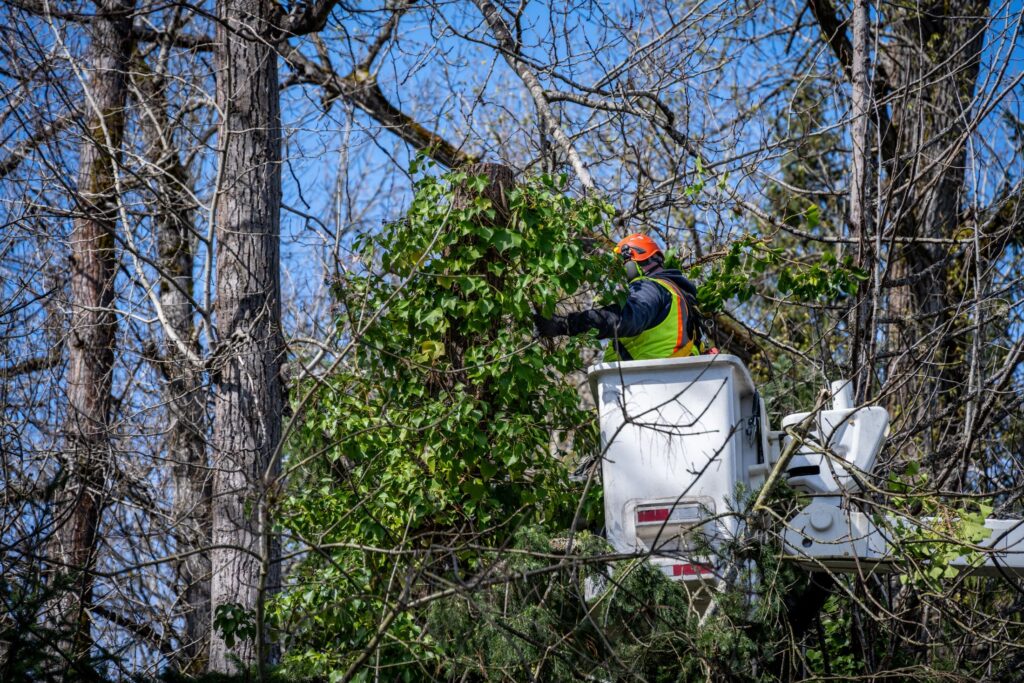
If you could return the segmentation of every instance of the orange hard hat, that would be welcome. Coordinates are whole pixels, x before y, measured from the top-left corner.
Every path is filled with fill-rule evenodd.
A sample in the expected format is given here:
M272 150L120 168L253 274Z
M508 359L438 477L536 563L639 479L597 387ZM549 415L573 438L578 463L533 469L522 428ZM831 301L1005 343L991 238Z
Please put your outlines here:
M613 250L615 254L619 254L627 261L636 261L640 262L645 261L656 254L663 253L660 247L653 239L646 235L639 233L634 233L622 239Z

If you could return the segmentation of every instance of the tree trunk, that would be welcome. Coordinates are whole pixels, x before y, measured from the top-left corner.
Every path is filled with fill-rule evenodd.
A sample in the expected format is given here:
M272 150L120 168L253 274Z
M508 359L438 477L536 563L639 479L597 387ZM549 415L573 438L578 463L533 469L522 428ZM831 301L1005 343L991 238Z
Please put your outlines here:
M892 183L910 182L915 201L898 215L902 234L935 237L949 236L956 226L963 193L966 150L964 135L969 122L985 29L988 3L977 0L959 0L955 2L930 2L903 9L894 9L887 28L897 37L881 46L879 55L886 79L897 96L892 107L892 117L900 136ZM919 290L931 290L921 298L942 295L924 284ZM922 253L920 248L914 255L935 258L939 253Z
M886 25L893 38L879 47L879 68L894 95L891 118L899 133L894 157L889 161L889 186L895 189L886 208L887 218L899 237L950 238L956 234L964 191L967 128L969 124L984 35L988 2L960 0L953 2L931 2L905 7L887 7ZM964 291L950 274L952 246L910 241L893 255L890 273L889 307L896 326L887 337L903 355L890 366L887 382L904 415L924 419L957 398L963 387L963 367L957 346L952 309ZM941 450L937 443L925 445L930 452Z
M507 195L515 188L515 170L502 164L480 162L467 165L459 169L470 177L485 177L487 182L480 192L465 184L454 188L452 201L454 210L463 210L471 206L476 199L483 198L490 201L496 216L492 220L481 214L477 220L492 226L507 227L511 217ZM474 339L464 331L458 321L451 318L443 342L454 372L445 377L440 375L436 378L439 385L448 388L460 383L470 384L463 369L465 352L474 344ZM500 292L504 287L503 278L495 275L487 269L486 264L500 259L499 254L490 247L480 262L479 276L485 278L493 289ZM475 386L474 391L477 398L481 398L490 391L488 386ZM462 250L474 246L475 238L471 238L454 248ZM496 317L492 325L491 334L496 336L500 321Z
M515 170L502 164L483 162L479 162L466 165L457 169L470 177L484 177L488 180L482 191L478 192L465 185L455 187L453 194L453 208L460 210L467 208L479 197L489 199L497 214L494 220L494 225L506 225L510 217L507 196L515 186Z
M206 452L206 393L202 373L166 334L158 356L163 380L162 391L164 403L170 419L165 438L166 456L172 464L173 498L171 527L177 553L185 555L176 564L178 599L185 626L177 652L177 668L184 673L197 674L205 671L210 623L210 566L209 562L211 475ZM158 247L159 301L171 333L198 357L199 349L194 321L195 309L193 302L194 231L188 173L181 161L170 119L163 75L152 73L142 59L136 59L133 72L143 114L140 119L146 144L146 159L154 176L156 193L154 212Z
M872 294L876 256L873 247L873 214L869 191L870 141L871 86L868 78L869 58L869 16L867 0L854 0L851 81L852 79L851 118L852 158L849 197L850 232L858 241L857 265L873 275L858 288L854 311L854 332L852 341L851 366L855 397L858 402L867 401L872 377L874 349L873 299Z
M270 461L281 437L282 386L279 373L284 353L280 317L279 210L281 205L281 138L276 54L260 36L266 32L272 4L267 0L223 0L219 4L216 99L220 114L221 184L215 213L217 274L215 311L218 337L212 368L214 388L212 601L215 609L234 604L247 611L262 634L264 598L278 585L277 549L268 524L268 484L278 469ZM215 628L210 641L210 670L221 672L235 671L234 656L245 667L267 659L262 637L241 640L231 650Z
M54 536L51 548L54 585L61 592L50 618L61 634L65 679L86 676L92 647L91 612L99 523L108 473L114 465L114 446L111 439L112 380L116 326L114 307L117 256L114 241L117 212L115 176L124 129L127 64L130 52L132 0L106 0L97 4L88 56L87 128L79 152L79 169L76 196L78 217L74 220L71 239L71 327L68 341L67 408L61 489L54 499Z

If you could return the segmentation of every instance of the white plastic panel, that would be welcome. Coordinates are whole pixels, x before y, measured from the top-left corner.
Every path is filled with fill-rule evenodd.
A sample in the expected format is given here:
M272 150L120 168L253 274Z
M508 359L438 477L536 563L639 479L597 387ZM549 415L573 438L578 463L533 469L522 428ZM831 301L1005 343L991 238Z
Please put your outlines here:
M887 411L883 407L871 406L858 408L838 408L820 412L808 440L816 442L818 447L802 446L790 462L787 470L789 485L811 493L833 494L842 490L855 491L860 488L848 469L835 460L851 463L856 470L870 473L884 441L889 419ZM796 413L783 418L783 428L800 423L809 413ZM836 458L831 460L823 454L821 446L825 446Z
M736 534L738 523L729 513L737 483L747 481L746 468L768 451L763 430L752 429L751 413L754 408L754 388L746 368L737 357L720 355L596 365L589 371L590 383L599 412L604 458L602 464L606 532L609 541L618 552L632 552L649 548L650 539L637 539L637 508L678 500L680 504L700 504L707 515L725 515L701 530L707 537Z

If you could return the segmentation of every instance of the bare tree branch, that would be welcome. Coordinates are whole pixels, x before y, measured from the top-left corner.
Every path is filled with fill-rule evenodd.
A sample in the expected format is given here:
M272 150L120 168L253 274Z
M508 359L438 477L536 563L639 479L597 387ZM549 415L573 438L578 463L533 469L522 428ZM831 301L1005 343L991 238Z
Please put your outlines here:
M69 127L76 121L76 117L71 115L65 115L50 124L35 132L28 138L20 142L7 156L0 160L0 181L13 171L36 149Z
M844 28L845 21L841 21L831 0L808 0L808 4L820 27L823 35L840 64L848 80L852 82L854 78L854 50ZM882 147L886 160L895 157L898 133L885 108L881 103L885 101L888 86L880 72L876 72L876 77L872 82L873 89L872 98L874 105L872 113L882 137Z
M401 139L447 167L454 168L475 162L475 158L467 154L436 133L427 129L390 103L380 89L375 77L368 71L359 69L343 77L327 67L316 64L296 48L288 47L282 56L294 73L283 85L310 84L323 88L325 109L335 100L344 99L368 114Z
M0 379L8 380L12 378L20 375L33 373L52 368L60 363L62 356L60 347L54 347L48 354L27 359L6 367L0 368Z
M488 0L474 0L474 3L482 13L487 24L495 38L505 60L520 78L531 94L545 130L556 140L586 191L590 192L596 189L590 173L582 161L572 142L562 129L545 94L545 90L534 72L530 70L524 61L518 57L518 48L507 24L496 7Z

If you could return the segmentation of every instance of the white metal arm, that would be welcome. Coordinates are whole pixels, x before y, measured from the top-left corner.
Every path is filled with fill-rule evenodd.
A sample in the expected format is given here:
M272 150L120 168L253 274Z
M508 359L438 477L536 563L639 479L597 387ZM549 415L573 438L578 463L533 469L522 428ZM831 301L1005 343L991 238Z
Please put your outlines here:
M744 532L737 492L757 489L776 465L786 436L768 428L764 405L742 360L726 355L601 364L590 369L590 383L601 420L602 478L607 539L619 553L643 552L668 575L681 581L715 582L724 567L713 550ZM889 417L886 409L876 406L855 407L849 382L833 382L833 406L814 416L814 425L784 468L789 485L815 498L789 521L783 536L786 556L810 568L838 571L896 571L899 535L942 545L944 538L929 529L929 521L893 517L878 525L849 499L861 489L860 477L871 473L887 432ZM989 519L984 524L993 533L974 545L950 537L949 543L966 551L947 564L985 574L1024 574L1024 521ZM785 417L784 427L802 423L808 412Z
M869 516L844 499L840 494L858 492L861 487L855 473L870 474L884 441L888 426L888 412L878 406L854 408L849 382L833 382L834 407L817 415L816 424L786 468L788 482L794 489L818 496L787 523L784 539L786 555L810 568L838 571L891 571L900 559L895 531L902 528L901 535L940 545L946 542L965 549L965 553L948 562L948 566L984 575L1024 575L1024 521L992 519L984 521L990 536L972 545L968 541L948 538L932 530L934 520L887 517L883 529L876 525ZM799 413L785 417L784 426L799 424L809 414Z
M887 517L886 529L880 528L863 512L836 504L834 498L813 501L788 522L784 537L785 552L787 557L810 569L826 569L838 572L888 572L897 570L895 565L899 562L901 570L905 559L899 555L892 530L901 525L905 533L932 527L935 520L925 519L918 521L905 518ZM985 527L991 531L990 536L972 545L952 538L946 539L939 533L924 534L929 543L963 546L967 552L948 562L948 566L986 576L1024 576L1024 520L990 519L985 520Z

